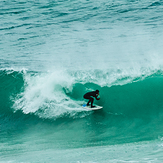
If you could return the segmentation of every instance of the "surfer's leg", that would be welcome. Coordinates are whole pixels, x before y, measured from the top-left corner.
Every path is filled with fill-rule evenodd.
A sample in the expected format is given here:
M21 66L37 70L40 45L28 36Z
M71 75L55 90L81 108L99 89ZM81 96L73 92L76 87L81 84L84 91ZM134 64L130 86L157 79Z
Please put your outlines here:
M88 107L90 105L88 104L92 101L90 99L87 104Z
M91 107L92 109L93 105L94 98L90 97Z
M87 105L88 107L89 105L90 101L91 103L91 108L93 105L94 98L90 97L88 102Z
M88 107L90 102L92 103L92 97L88 97L90 98L86 98L90 100L88 102L87 105Z
M91 101L91 99L92 97L86 95L82 96L86 99L89 99L88 103L87 101L87 106L89 106L89 104Z
M94 106L93 105L94 98L93 98L89 96L85 95L83 96L85 99L89 99L89 100L87 104L88 107L90 102L91 102L91 108L96 107Z

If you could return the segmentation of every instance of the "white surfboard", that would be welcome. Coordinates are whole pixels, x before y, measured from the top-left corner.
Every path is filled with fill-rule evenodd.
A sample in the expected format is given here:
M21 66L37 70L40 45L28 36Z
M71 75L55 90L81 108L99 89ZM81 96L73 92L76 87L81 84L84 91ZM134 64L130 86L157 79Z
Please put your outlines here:
M88 107L86 104L84 104L81 106L87 110L98 110L104 108L102 106L94 105L96 107L91 108L90 104Z

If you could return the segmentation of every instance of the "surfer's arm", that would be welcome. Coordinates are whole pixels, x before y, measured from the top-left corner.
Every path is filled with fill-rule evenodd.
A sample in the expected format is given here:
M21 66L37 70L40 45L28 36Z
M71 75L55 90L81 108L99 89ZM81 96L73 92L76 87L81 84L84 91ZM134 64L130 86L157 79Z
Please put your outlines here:
M100 100L100 96L98 99L97 96L95 96L96 100Z

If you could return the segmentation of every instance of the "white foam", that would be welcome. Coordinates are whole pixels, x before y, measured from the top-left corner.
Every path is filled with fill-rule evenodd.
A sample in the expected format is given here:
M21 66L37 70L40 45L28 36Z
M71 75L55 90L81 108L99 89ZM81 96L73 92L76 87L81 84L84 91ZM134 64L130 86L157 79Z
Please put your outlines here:
M51 72L39 74L35 75L27 74L24 75L25 85L25 91L20 94L19 94L15 100L14 107L17 110L21 109L25 114L31 113L35 113L42 117L47 118L55 117L68 112L73 114L73 112L81 111L81 109L78 104L67 96L62 88L66 87L71 90L71 88L73 84L73 78L69 76L69 75L62 71L53 71L55 72Z

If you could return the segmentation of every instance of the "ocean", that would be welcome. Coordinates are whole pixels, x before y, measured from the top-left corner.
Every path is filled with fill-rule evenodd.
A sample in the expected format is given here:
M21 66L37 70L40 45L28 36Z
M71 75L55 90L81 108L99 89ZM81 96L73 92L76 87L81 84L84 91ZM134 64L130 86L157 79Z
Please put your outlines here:
M163 163L163 53L163 23L162 19L163 15L163 0L116 0L103 0L99 1L83 0L0 0L0 7L0 125L0 163L43 163L47 162L64 163ZM88 101L82 98L85 93L98 89L100 92L100 100L94 100L94 103L103 107L103 109L95 111L88 111L80 106Z

